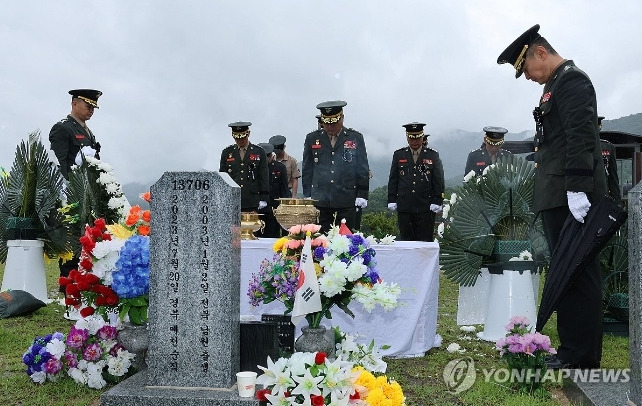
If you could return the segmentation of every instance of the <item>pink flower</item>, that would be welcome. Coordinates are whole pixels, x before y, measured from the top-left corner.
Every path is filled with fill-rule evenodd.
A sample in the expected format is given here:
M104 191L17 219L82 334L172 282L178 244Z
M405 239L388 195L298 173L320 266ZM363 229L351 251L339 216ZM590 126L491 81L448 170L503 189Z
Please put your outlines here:
M71 348L82 348L82 347L89 336L89 331L85 329L79 329L74 326L72 326L66 340L66 344Z
M301 247L303 243L303 241L301 240L290 240L286 243L286 247L289 249L295 250Z
M103 349L101 347L98 343L94 343L87 346L83 352L83 356L85 360L90 361L99 361L103 353Z
M320 225L312 224L307 224L303 226L301 231L305 233L309 232L312 234L316 233L320 231L321 227Z
M322 237L318 237L311 240L311 246L314 247L323 247L327 246L327 239Z
M96 334L100 339L105 340L115 340L117 337L117 331L116 327L108 325L105 325L99 329Z
M55 374L61 371L61 370L63 366L62 362L54 357L51 357L47 362L43 364L43 371L47 373L48 374Z
M289 234L298 234L301 232L302 226L303 225L295 225L289 228Z

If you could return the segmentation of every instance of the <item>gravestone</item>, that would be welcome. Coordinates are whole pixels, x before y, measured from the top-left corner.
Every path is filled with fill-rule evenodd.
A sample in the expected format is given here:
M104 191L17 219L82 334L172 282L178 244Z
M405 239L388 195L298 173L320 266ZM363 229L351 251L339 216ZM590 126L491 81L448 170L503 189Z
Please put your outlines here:
M642 181L628 192L628 227L629 249L629 339L630 361L630 389L631 393L630 400L637 405L642 405Z
M225 172L167 172L151 188L151 205L149 327L148 369L140 372L101 395L101 406L130 405L178 405L182 406L219 405L259 405L255 398L240 398L237 391L235 374L239 371L240 359L239 317L240 311L240 189Z

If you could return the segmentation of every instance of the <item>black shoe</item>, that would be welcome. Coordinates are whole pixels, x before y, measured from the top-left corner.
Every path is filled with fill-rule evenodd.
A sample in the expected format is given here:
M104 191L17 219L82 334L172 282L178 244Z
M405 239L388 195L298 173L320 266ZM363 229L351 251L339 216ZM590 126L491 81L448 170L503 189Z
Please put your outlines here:
M550 359L545 359L545 361L547 369L555 370L562 369L566 369L571 368L570 364L567 363L561 360L555 356L551 356Z

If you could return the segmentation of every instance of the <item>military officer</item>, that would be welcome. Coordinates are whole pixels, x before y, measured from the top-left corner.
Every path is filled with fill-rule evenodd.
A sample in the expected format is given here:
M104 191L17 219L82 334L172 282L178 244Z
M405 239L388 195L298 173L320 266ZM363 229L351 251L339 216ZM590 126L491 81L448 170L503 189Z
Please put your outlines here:
M465 168L465 176L471 171L475 171L475 175L477 176L481 175L486 167L495 163L498 157L510 155L512 154L510 152L501 148L504 142L504 137L508 130L501 127L492 127L488 126L483 128L484 134L484 141L480 148L470 152L468 156Z
M601 138L600 142L607 181L608 194L618 203L621 199L621 192L619 183L619 179L617 171L616 150L615 145L609 141ZM601 131L602 125L602 120L606 117L602 116L598 116L598 127Z
M333 223L338 225L345 218L347 227L354 229L356 211L355 207L366 208L369 188L369 168L366 148L363 135L353 129L344 127L344 116L343 107L348 104L344 101L328 101L316 105L321 113L322 129L311 132L305 137L302 166L302 185L304 197L315 199L315 205L319 211L319 223L322 227L322 232L327 232Z
M434 233L435 213L442 211L445 182L442 162L437 151L423 145L425 123L412 122L403 126L406 130L406 137L408 146L395 151L393 155L388 184L388 209L398 212L399 240L404 241L434 241Z
M496 60L498 64L509 63L515 70L515 79L523 74L527 80L531 80L543 86L542 94L533 113L537 130L535 138L535 180L533 198L533 210L538 213L542 221L550 252L554 252L564 224L570 213L574 220L582 223L591 205L606 194L606 180L604 168L602 164L597 121L597 105L595 89L589 77L570 60L563 58L539 32L538 23L526 31L509 45ZM602 303L601 272L599 259L596 255L574 274L575 278L567 285L557 306L557 325L560 341L556 356L547 361L547 367L552 369L565 367L586 368L599 368L602 349Z
M90 89L75 89L68 92L72 96L71 103L71 112L68 116L57 123L51 128L49 136L50 146L57 158L60 170L64 178L68 180L68 173L71 167L74 163L81 164L80 151L85 155L94 157L99 159L100 145L86 123L93 115L94 109L98 108L97 100L102 95L101 91Z
M257 211L266 207L269 197L268 166L265 151L260 147L249 142L251 122L234 122L229 124L235 143L225 148L221 154L219 171L228 173L233 180L241 187L241 211Z
M296 197L298 190L298 185L301 175L296 159L285 152L286 137L280 135L276 135L269 138L269 143L272 144L275 156L275 160L283 164L287 171L288 187L292 197Z

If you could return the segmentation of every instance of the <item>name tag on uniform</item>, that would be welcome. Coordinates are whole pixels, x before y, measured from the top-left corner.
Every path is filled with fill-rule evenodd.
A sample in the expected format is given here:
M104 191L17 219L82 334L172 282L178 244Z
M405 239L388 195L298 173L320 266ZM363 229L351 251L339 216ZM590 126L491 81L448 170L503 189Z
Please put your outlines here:
M486 162L482 161L481 162L477 162L476 166L477 165L478 166L482 166L486 165Z
M409 161L406 159L400 159L399 158L398 163L406 163Z
M260 161L260 155L256 154L250 154L249 160L250 159L252 161Z
M321 147L321 145L319 144L314 144L310 147L313 149L320 149Z
M226 162L234 162L235 160L236 159L232 157L228 157L226 160Z
M74 136L78 139L84 139L85 137L85 136L81 134L77 134Z
M423 163L428 165L432 165L433 164L433 160L429 159L423 159Z
M610 156L610 150L602 150L602 155L605 156Z

